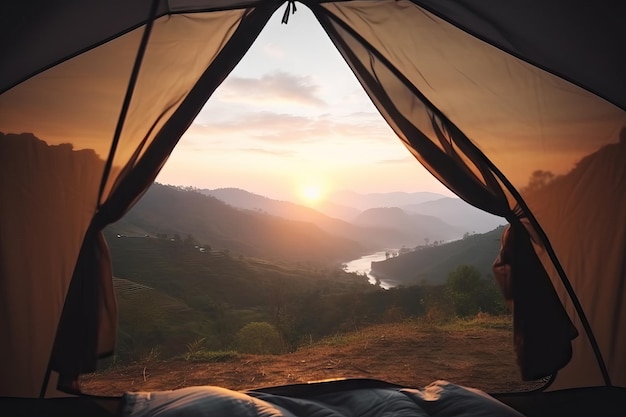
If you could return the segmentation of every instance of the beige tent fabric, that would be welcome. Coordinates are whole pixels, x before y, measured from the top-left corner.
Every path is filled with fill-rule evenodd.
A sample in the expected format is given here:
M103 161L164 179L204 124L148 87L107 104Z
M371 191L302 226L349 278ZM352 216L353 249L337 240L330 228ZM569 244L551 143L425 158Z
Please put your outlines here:
M609 144L584 158L567 174L557 177L535 189L526 191L524 195L531 209L543 226L569 277L573 287L580 300L595 334L614 385L622 386L626 385L626 338L623 331L623 320L626 315L626 285L626 237L623 232L626 225L626 165L626 127L614 143ZM595 362L584 357L583 352L590 350L582 340L574 340L574 360L558 376L553 388L570 387L574 381L584 381L588 375L594 375ZM562 297L573 318L573 307L566 297Z
M0 164L2 171L0 178L0 275L0 293L2 298L0 312L0 333L2 337L0 356L3 370L0 374L0 393L7 396L37 396L41 388L65 295L78 255L84 234L96 209L97 192L104 162L91 150L74 150L70 144L50 145L30 134L0 134Z

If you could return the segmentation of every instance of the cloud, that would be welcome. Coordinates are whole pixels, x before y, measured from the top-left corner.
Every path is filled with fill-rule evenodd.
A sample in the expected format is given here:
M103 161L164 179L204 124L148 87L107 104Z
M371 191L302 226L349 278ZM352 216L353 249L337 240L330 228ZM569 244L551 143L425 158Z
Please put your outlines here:
M320 87L314 83L311 76L297 76L284 72L278 71L255 78L249 78L232 76L227 78L214 97L222 101L260 104L265 103L294 104L319 107L327 104L319 97Z
M310 144L328 142L332 142L336 144L386 144L397 139L389 127L374 114L361 113L359 116L326 114L309 116L267 111L258 111L232 114L233 118L201 123L194 123L187 132L186 136L195 141L220 146L229 142L231 148L235 142L245 141L250 144L250 140L266 143L295 144Z
M277 45L271 42L269 42L262 45L261 48L264 54L273 58L282 58L286 55L285 54L284 50L282 49Z
M255 154L268 155L266 156L291 157L296 155L295 152L288 150L271 149L263 148L240 148L239 151L244 152Z
M409 163L414 164L412 163L417 163L417 160L412 156L408 156L404 158L389 159L381 160L377 163L388 165L403 165Z

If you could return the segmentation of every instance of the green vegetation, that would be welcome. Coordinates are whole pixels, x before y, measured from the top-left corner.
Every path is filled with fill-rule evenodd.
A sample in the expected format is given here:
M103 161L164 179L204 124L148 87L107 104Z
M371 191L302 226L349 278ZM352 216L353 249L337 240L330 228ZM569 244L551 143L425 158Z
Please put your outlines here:
M211 363L220 362L226 362L238 357L239 353L236 351L231 350L227 351L214 351L200 350L196 352L185 356L186 360L194 362L207 362Z
M109 235L108 239L112 255L116 289L120 313L120 322L115 364L161 360L178 357L188 361L215 362L230 360L240 353L277 354L291 351L320 342L339 345L349 343L361 329L378 324L419 321L420 325L445 326L453 322L457 326L477 325L477 320L506 312L501 297L491 278L483 277L475 267L468 265L453 267L439 285L427 284L395 287L387 291L369 284L365 276L345 272L338 266L334 268L308 263L275 263L224 252L201 250L193 238L179 239L142 237L134 238L119 238ZM472 321L458 321L459 317L473 317ZM502 326L490 319L486 326Z
M237 344L238 350L244 353L263 354L278 354L282 352L282 340L281 336L275 327L269 323L265 322L252 322L247 324L236 333Z
M459 317L463 317L472 316L484 311L494 314L501 314L505 313L505 306L502 301L502 298L492 281L489 281L483 278L477 268L470 265L460 265L448 275L445 287L446 297L451 303L454 314Z
M496 316L480 312L474 316L464 317L458 317L445 323L440 327L444 330L454 331L461 330L484 329L509 330L512 331L512 321L510 316L506 315L496 315Z
M463 238L446 244L441 242L425 240L426 244L408 250L404 248L398 256L391 256L385 261L372 263L372 271L379 279L399 282L405 285L413 285L425 282L440 284L444 283L450 271L460 265L470 265L476 268L481 275L488 276L491 272L492 264L499 251L504 227L498 227L491 232L480 234L472 234L466 233Z

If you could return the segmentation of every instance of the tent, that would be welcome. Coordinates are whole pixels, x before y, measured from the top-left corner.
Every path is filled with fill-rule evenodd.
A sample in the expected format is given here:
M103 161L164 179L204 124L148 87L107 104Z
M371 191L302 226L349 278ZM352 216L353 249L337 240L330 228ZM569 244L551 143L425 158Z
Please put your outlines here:
M626 107L625 4L618 2L553 1L379 0L285 2L281 0L113 0L109 1L33 1L3 3L0 28L0 356L0 395L7 397L44 397L52 395L58 383L94 369L96 360L111 353L115 342L116 314L109 255L101 232L105 226L121 218L152 182L174 147L210 96L240 60L274 12L284 7L284 22L300 7L309 7L386 121L415 158L452 191L474 206L510 221L512 248L499 265L514 309L523 376L554 376L548 390L626 386L626 196Z

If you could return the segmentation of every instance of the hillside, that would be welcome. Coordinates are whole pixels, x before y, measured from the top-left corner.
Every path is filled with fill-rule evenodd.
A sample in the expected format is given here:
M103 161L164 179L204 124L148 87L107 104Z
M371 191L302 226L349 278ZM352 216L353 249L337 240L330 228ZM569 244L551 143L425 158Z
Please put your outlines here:
M108 227L109 232L115 234L141 236L176 235L184 239L190 236L198 242L208 245L214 249L227 249L244 255L277 260L283 259L316 262L331 264L351 259L367 252L368 248L353 240L329 234L311 223L284 219L263 213L236 209L215 198L204 195L194 190L187 190L155 183L122 220Z
M337 219L311 208L285 201L274 200L243 190L231 188L213 190L200 190L201 193L214 197L236 208L254 211L256 213L263 213L289 220L310 223L327 233L331 235L359 242L369 253L389 247L399 247L411 240L407 236L405 230L377 225L360 225ZM360 212L354 209L352 219L357 218ZM459 237L463 233L457 233L454 237Z
M113 272L116 277L125 279L161 292L170 297L184 301L188 306L209 311L215 303L225 303L235 308L249 308L268 304L277 289L286 295L311 291L317 288L324 288L332 292L341 292L344 286L367 289L371 287L365 278L346 273L337 268L324 268L311 264L269 262L264 260L232 255L227 251L202 251L191 242L149 237L114 237L109 234L107 238L113 262Z
M289 308L291 320L306 316L300 300L318 300L323 294L324 302L333 303L334 298L357 293L381 291L368 283L365 277L347 273L336 267L323 268L313 264L289 263L276 263L254 258L249 258L220 251L203 251L191 242L151 237L119 237L106 233L112 258L115 290L119 307L119 324L117 354L120 360L134 360L157 348L164 357L181 354L187 344L202 336L207 346L217 350L230 346L237 331L247 323L255 321L276 321L278 312ZM322 335L329 331L335 331L342 321L335 319L341 312L323 321L318 314L310 324L306 318L302 318L300 326L310 334ZM326 305L320 301L319 309Z
M400 192L368 193L364 194L348 191L340 191L332 193L328 196L328 200L336 204L355 208L362 211L372 208L385 207L400 207L415 204L419 204L428 201L439 199L445 197L444 195L430 192Z
M300 220L316 222L316 218L320 216L328 217L341 220L345 222L350 222L361 212L358 209L333 203L329 201L320 202L316 209L304 206L290 202L271 199L248 191L236 188L221 188L217 189L203 189L198 191L217 198L235 207L247 209L264 211L270 214L295 220Z
M491 275L491 267L500 249L501 235L505 227L500 227L488 233L471 235L459 240L445 244L420 247L415 250L381 262L372 262L372 274L382 280L393 282L404 285L418 284L422 282L427 282L433 284L439 284L444 283L450 271L459 265L473 265L485 276Z
M447 197L428 201L418 204L413 204L400 207L407 212L437 217L450 225L458 227L464 232L475 233L486 233L501 225L506 224L506 220L483 211L470 205L459 198L453 198Z
M397 207L386 207L382 208L374 208L364 211L355 219L355 223L361 226L377 227L383 230L390 230L400 234L400 238L395 246L396 247L406 246L411 247L423 244L426 239L432 241L457 239L463 235L462 229L447 224L438 217L418 214L410 214Z

